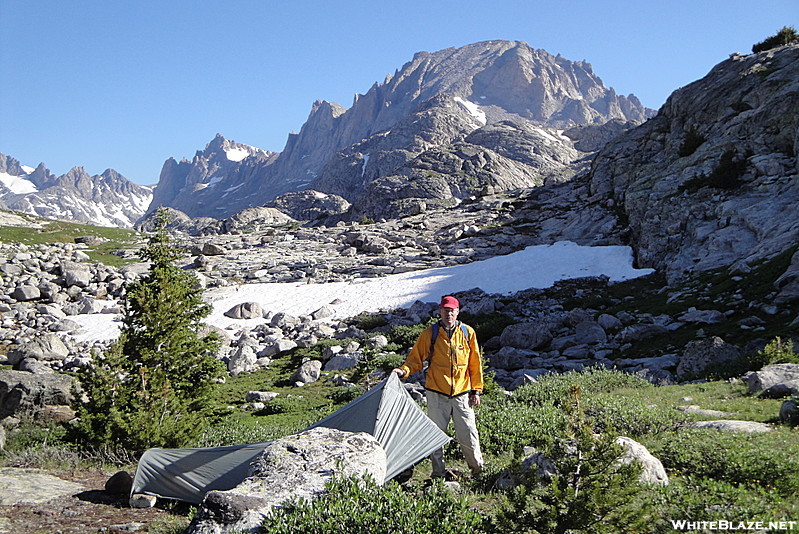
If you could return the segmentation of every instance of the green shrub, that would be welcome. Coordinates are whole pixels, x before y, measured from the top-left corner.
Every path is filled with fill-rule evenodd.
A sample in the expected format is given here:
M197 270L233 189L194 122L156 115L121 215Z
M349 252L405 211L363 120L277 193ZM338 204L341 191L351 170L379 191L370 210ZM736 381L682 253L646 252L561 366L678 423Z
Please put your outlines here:
M32 447L41 445L46 446L58 446L66 444L65 440L66 436L66 428L60 425L41 425L26 421L20 424L18 428L14 431L9 433L5 447L6 451L21 451Z
M767 38L760 42L753 45L752 49L753 53L757 53L775 48L780 46L784 46L795 42L799 42L799 35L794 27L785 26L776 34Z
M282 397L277 397L265 404L264 408L255 413L258 415L271 415L288 413L304 411L307 407L307 403L302 397L296 396L284 396Z
M762 350L748 356L751 371L752 370L759 370L768 365L782 363L786 363L799 364L799 353L794 352L793 343L791 339L784 341L778 336L770 342Z
M366 392L360 386L340 386L331 392L328 397L334 404L346 404L356 399Z
M718 189L729 190L735 189L741 185L741 178L747 166L747 159L738 155L735 150L731 148L725 151L720 158L719 163L709 176L701 174L687 181L678 188L678 193L685 191L692 193L703 187L709 187Z
M531 407L512 402L505 398L489 398L485 395L483 403L477 408L477 424L481 442L481 447L485 453L498 455L507 451L511 451L518 456L524 447L532 446L540 448L552 443L555 438L562 434L566 424L566 419L562 411L552 406L543 406Z
M668 486L664 487L652 488L650 496L658 512L657 516L662 519L653 525L652 532L672 533L678 530L673 522L701 519L707 521L729 520L764 521L764 522L794 518L799 514L799 505L794 501L786 500L764 488L745 487L738 484L690 475L683 477L672 477Z
M777 433L752 435L701 429L691 429L675 433L657 449L651 451L664 465L667 470L682 474L713 479L743 486L767 490L784 496L795 495L799 490L799 460L793 448Z
M630 437L636 437L663 432L675 431L691 419L686 413L672 409L666 409L648 404L644 401L618 395L601 395L592 397L585 397L586 413L594 423L595 431L602 432L611 430Z
M387 372L395 368L400 366L404 363L405 357L404 355L393 353L383 353L370 360L368 364L371 369L380 369Z
M399 325L392 328L386 335L386 336L390 343L394 343L405 350L410 350L410 349L416 341L423 330L433 322L432 318L429 322L412 325Z
M599 368L593 368L578 372L559 374L551 374L540 377L536 382L525 385L515 390L512 397L512 401L531 406L539 406L549 404L557 405L567 398L572 386L579 386L585 396L615 391L619 389L634 388L653 388L653 385L641 377L615 370L610 370Z
M384 315L380 314L363 313L354 318L356 327L365 331L370 331L387 325L388 321Z
M259 531L264 534L294 534L300 532L304 534L403 534L480 534L486 532L481 516L476 511L469 509L467 502L446 489L442 482L435 482L420 496L407 492L394 482L381 486L369 479L361 480L354 478L336 478L326 485L326 492L313 501L295 500L274 509L265 519Z
M628 532L644 532L655 520L646 497L645 487L639 482L640 467L637 463L625 464L619 461L622 448L615 443L616 436L609 432L596 437L580 404L580 386L572 386L563 406L568 421L566 432L544 451L557 471L548 482L541 482L534 473L521 485L513 489L508 496L508 502L500 508L497 518L498 531L513 532L558 533L589 532L593 534Z
M686 157L692 154L706 141L705 137L698 133L696 127L692 127L686 131L685 137L679 148L678 152L680 157Z

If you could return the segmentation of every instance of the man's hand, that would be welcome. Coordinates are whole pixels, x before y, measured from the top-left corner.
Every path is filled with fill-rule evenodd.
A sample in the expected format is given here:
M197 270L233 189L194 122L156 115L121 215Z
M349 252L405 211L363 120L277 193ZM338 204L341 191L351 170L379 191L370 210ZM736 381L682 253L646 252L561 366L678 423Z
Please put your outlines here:
M398 376L398 378L402 379L404 377L405 373L402 369L398 368L396 368L391 371Z
M480 405L481 403L481 397L479 393L471 392L469 395L469 402L471 406L475 407Z

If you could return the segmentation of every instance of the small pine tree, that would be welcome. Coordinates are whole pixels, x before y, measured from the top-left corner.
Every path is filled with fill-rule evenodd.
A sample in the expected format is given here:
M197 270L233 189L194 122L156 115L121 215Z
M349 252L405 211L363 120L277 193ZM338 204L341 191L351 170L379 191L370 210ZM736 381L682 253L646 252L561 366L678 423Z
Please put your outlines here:
M164 210L159 210L156 219L156 231L142 252L142 259L151 261L150 272L127 287L124 318L120 336L92 369L81 377L81 384L88 397L88 402L77 405L78 421L74 428L77 440L86 444L123 447L134 452L141 452L153 446L178 447L191 444L206 426L210 413L212 396L217 380L223 376L224 366L212 356L220 345L216 335L199 336L201 320L210 313L210 306L202 301L202 289L197 287L195 275L174 265L180 253L171 243L166 229L168 218Z
M572 386L570 396L563 404L569 421L568 433L547 452L558 472L547 483L539 481L534 473L525 484L514 489L507 504L497 516L498 526L507 531L543 534L563 534L575 532L587 532L599 534L647 532L656 521L649 511L650 505L643 499L644 489L638 478L641 469L636 463L624 464L619 461L621 450L611 431L595 436L580 403L580 386Z
M699 133L695 126L694 126L687 130L678 152L680 157L686 157L694 153L706 140L704 136Z

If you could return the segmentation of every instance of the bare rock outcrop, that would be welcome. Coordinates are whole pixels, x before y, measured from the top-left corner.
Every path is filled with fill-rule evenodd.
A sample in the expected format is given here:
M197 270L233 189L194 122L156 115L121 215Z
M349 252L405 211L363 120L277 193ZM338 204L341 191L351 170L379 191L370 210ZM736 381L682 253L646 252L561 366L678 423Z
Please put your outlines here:
M64 374L53 373L37 374L25 371L8 370L0 372L0 419L9 416L25 416L35 417L49 407L68 407L73 401L72 389L76 382L75 378Z
M274 440L251 465L249 476L235 488L227 491L212 491L207 494L196 517L187 531L188 534L224 534L236 532L249 532L258 527L272 508L289 499L312 499L324 491L324 485L334 476L369 476L378 483L383 484L386 471L386 458L384 450L373 436L365 433L352 433L321 427L317 427L292 436Z
M724 267L740 260L748 263L787 250L799 240L799 220L793 207L799 202L799 190L795 186L799 169L796 156L799 147L799 45L794 44L747 56L736 55L714 67L705 77L674 92L655 117L606 145L594 160L590 174L592 197L622 210L629 221L632 241L640 266L664 270L673 278L688 272Z

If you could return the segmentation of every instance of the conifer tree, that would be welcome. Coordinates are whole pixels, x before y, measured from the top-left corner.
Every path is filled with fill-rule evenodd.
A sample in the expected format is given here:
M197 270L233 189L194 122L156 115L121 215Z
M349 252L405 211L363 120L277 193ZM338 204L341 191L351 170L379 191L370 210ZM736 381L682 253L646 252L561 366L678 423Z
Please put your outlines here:
M499 526L509 531L517 531L535 534L557 534L580 533L604 534L648 532L655 523L650 504L644 498L644 488L639 481L640 466L634 463L626 464L620 462L621 448L615 443L616 435L610 431L596 436L581 406L579 386L572 386L569 399L564 399L563 407L569 422L566 434L551 447L547 454L558 472L547 481L539 480L535 470L524 484L515 488L497 518Z
M156 219L156 230L142 252L142 259L151 262L148 273L127 287L123 325L119 337L91 370L80 379L89 402L79 404L75 438L86 444L123 447L134 452L141 452L151 447L178 447L191 445L206 426L211 412L211 401L217 380L223 376L224 367L213 355L220 343L215 335L200 336L201 322L210 312L210 306L202 301L202 289L198 288L193 274L178 267L179 250L172 245L167 230L168 217L164 210L159 210Z

